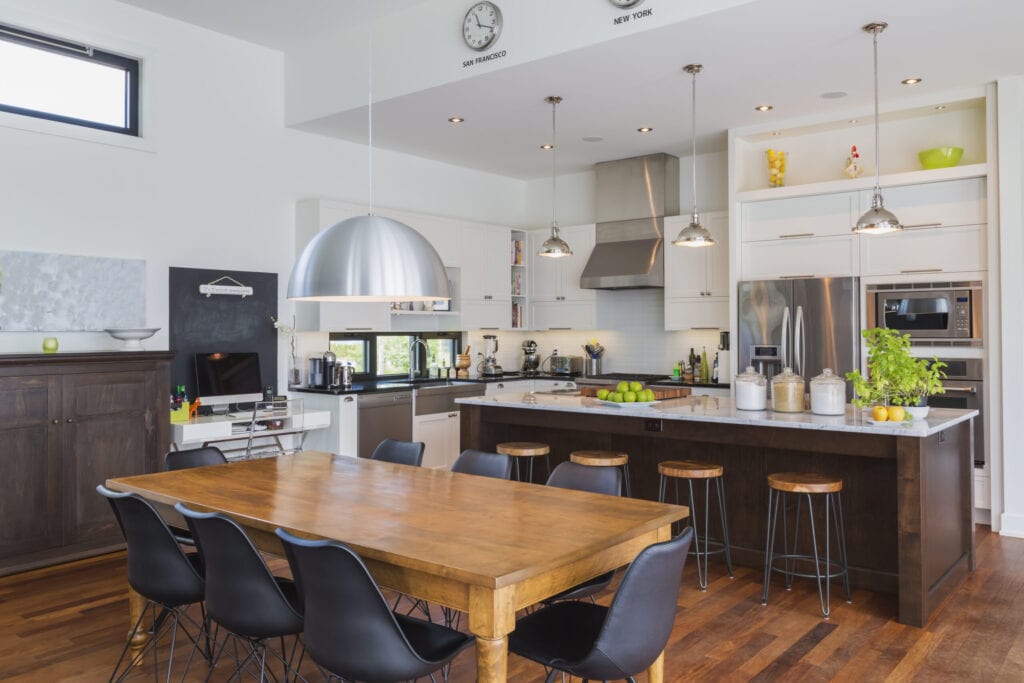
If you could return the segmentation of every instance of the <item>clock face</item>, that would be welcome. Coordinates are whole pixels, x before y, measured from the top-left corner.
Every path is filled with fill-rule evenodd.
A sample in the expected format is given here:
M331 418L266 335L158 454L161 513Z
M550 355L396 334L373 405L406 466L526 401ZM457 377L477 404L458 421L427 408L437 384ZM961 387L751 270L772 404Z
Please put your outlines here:
M625 9L631 8L641 4L645 0L610 0L611 3L617 7Z
M502 15L500 9L491 2L476 2L467 12L464 19L463 32L464 40L467 46L474 50L479 51L487 49L495 43L500 34L502 25Z

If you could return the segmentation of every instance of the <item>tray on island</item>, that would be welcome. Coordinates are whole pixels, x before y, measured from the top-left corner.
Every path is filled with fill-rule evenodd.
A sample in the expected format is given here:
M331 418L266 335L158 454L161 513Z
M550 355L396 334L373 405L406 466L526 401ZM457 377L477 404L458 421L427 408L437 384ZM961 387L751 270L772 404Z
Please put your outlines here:
M655 400L659 400L689 396L691 393L691 389L687 387L671 387L645 386L645 389L650 389L654 392ZM597 397L597 392L601 389L609 389L614 388L614 385L608 386L584 385L579 385L579 392L584 396Z
M604 405L621 408L636 407L646 407L655 405L658 401L657 400L648 402L615 402L598 399L594 399Z

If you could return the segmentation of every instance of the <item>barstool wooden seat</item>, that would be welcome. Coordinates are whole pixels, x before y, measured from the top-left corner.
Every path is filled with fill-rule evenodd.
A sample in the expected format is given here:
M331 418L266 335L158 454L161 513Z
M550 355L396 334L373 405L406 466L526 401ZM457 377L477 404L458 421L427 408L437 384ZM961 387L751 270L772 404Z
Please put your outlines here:
M831 579L842 577L846 602L851 602L841 498L843 479L815 473L773 473L767 479L769 489L768 508L769 515L766 547L762 604L767 605L770 581L772 571L784 574L787 590L791 589L793 576L817 579L819 603L823 617L828 620L830 613ZM825 543L824 560L820 557L813 505L813 495L824 495ZM812 540L812 554L798 553L801 507L806 497L807 513ZM797 495L792 548L788 545L787 500L788 495ZM780 504L783 518L783 552L777 555L774 551ZM830 534L834 531L839 553L838 561L832 560ZM797 562L814 563L814 573L797 571ZM776 560L783 560L783 566L775 567ZM830 514L833 520L830 526Z
M629 471L629 454L614 450L578 450L570 452L570 462L588 466L607 466L622 467L624 488L626 497L631 497L631 491Z
M534 458L544 456L548 477L551 472L549 456L550 448L548 444L539 442L503 442L496 445L496 452L510 456L513 460L515 471L515 480L532 482ZM526 480L521 477L520 458L525 458Z
M680 503L679 488L679 480L687 481L689 493L688 503L690 512L687 524L694 528L694 542L690 552L696 559L699 589L703 591L707 590L707 564L709 554L724 553L730 579L734 576L732 568L724 496L724 468L720 465L695 461L686 460L682 461L665 461L658 464L659 480L659 502L665 502L668 479L674 479L675 497L676 503ZM722 536L720 540L709 538L709 525L710 481L715 480ZM703 480L705 485L703 518L704 528L701 534L698 529L699 519L694 493L694 480ZM710 550L709 545L714 545L716 549Z

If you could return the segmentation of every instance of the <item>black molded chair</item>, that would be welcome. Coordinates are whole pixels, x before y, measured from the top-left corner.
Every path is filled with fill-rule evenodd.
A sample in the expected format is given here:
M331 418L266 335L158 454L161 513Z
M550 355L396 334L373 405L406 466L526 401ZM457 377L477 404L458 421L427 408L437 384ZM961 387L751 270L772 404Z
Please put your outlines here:
M227 459L219 448L212 446L206 446L197 448L169 452L165 455L164 464L166 471L172 471L221 464L227 463Z
M148 501L133 493L119 493L100 485L95 490L107 498L126 541L128 581L131 588L147 600L146 607L133 626L110 680L122 681L152 650L154 662L154 676L158 676L157 644L168 632L170 636L166 681L170 681L175 648L179 627L197 648L202 642L204 657L211 658L205 612L201 624L191 618L184 609L189 605L202 602L205 589L202 564L198 554L184 552L161 517ZM129 644L136 634L143 626L147 613L152 615L151 636L143 649L132 658L122 672L118 672L127 655ZM196 628L195 634L188 633L188 623ZM192 658L190 654L185 674Z
M302 606L293 581L274 576L245 532L235 521L220 513L198 513L177 502L175 509L184 516L197 543L205 565L206 581L205 601L209 617L248 647L248 653L238 664L235 674L240 674L253 660L258 667L260 681L266 674L268 653L273 655L284 665L284 680L289 678L298 644L298 637L289 655L285 649L284 636L299 635L303 630ZM281 652L276 652L266 644L272 638L281 638ZM226 637L218 653L219 658L231 637Z
M570 462L564 462L557 466L548 478L547 486L586 491L616 496L621 496L623 477L621 468L612 466L588 466ZM546 604L567 600L579 600L588 598L593 602L594 596L608 587L614 578L614 570L592 578L543 601Z
M382 441L375 449L369 459L413 466L420 466L422 462L425 444L421 442L407 442L389 438Z
M683 533L671 540L650 546L642 551L627 570L610 607L579 601L562 602L544 607L519 620L509 638L509 650L552 669L546 680L550 683L559 671L588 680L627 680L635 683L633 677L649 668L663 651L673 628L683 569L693 534L692 528L687 528Z
M512 468L512 460L509 456L501 454L481 451L468 448L461 453L451 467L451 472L463 473L508 480L511 476Z
M446 627L392 612L361 558L344 544L333 541L313 541L299 538L279 528L276 533L281 539L300 592L304 596L305 644L312 659L334 677L371 683L409 680L430 674L446 665L474 640L471 636Z

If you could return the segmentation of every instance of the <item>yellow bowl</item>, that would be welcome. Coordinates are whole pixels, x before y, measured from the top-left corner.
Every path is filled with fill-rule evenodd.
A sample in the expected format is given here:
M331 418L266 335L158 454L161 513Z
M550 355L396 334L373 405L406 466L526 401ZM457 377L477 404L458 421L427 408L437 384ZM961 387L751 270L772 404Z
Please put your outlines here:
M924 169L935 169L956 166L961 160L963 153L963 148L957 147L939 147L919 152L919 160Z

